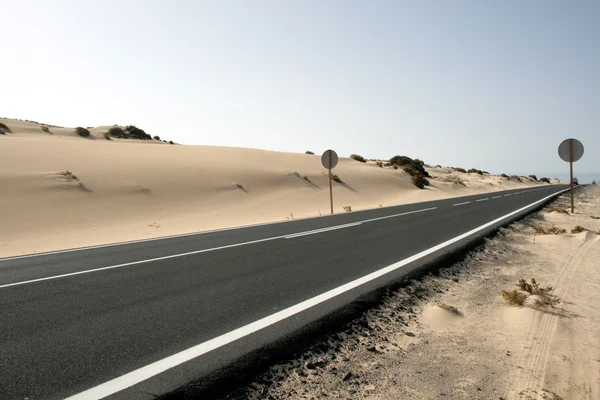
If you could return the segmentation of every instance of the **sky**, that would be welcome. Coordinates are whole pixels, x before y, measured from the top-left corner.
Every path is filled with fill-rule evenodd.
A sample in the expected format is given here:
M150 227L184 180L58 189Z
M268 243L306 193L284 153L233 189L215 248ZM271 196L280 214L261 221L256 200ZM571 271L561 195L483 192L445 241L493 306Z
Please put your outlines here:
M600 171L600 1L592 0L422 1L252 0L241 1L21 0L0 0L1 17L0 28L0 117L27 119L63 126L135 125L154 135L184 144L236 146L294 152L336 150L341 157L355 153L367 158L386 159L398 154L421 159L427 163L483 169L493 173L522 174L546 174L568 172L568 165L560 160L556 150L561 141L572 136L585 144L585 156L575 164L576 172L593 174Z

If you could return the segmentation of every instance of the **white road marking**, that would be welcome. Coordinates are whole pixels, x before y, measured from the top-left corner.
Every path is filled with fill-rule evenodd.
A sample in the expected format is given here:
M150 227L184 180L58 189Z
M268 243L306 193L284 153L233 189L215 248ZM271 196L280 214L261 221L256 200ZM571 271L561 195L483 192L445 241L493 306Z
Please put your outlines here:
M476 202L480 202L489 200L489 198L482 198L484 199L480 199L476 200Z
M308 234L320 233L321 230L304 231L294 234L277 236L268 238L222 246L183 253L132 262L86 270L40 278L0 285L0 289L39 282L52 280L91 273L132 266L147 263L182 257L209 252L253 244L279 239L286 238ZM431 208L423 209L364 220L353 223L324 228L323 231L339 229L379 220L423 212L437 209L436 206Z
M290 307L251 323L165 358L157 361L70 397L64 400L99 400L128 388L188 361L240 339L299 313L398 269L470 236L493 225L551 198L555 195L567 190L563 190L528 205L489 222L419 253L350 282L335 288Z
M511 195L511 194L505 194L504 197L512 196Z
M288 235L283 238L288 239L304 236L316 234L335 230L342 229L354 226L358 226L362 224L362 222L356 222L358 223L353 223L342 225L331 227L319 229L311 231L304 232Z
M492 197L492 199L495 199L503 197L501 196L496 196Z
M471 203L471 201L468 201L466 202L454 204L452 205L455 206L459 206Z

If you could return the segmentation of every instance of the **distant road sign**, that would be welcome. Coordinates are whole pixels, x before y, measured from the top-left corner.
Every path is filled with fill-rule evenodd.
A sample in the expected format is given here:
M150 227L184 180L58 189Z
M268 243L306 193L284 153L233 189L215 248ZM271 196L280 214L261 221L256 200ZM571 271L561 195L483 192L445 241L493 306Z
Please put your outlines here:
M566 162L575 162L582 158L584 151L584 147L582 143L576 139L566 139L560 144L558 149L558 153L561 159ZM569 141L572 141L572 159L570 155Z
M328 169L332 169L336 167L337 165L339 160L338 156L336 152L332 150L327 150L323 153L321 161L323 166Z

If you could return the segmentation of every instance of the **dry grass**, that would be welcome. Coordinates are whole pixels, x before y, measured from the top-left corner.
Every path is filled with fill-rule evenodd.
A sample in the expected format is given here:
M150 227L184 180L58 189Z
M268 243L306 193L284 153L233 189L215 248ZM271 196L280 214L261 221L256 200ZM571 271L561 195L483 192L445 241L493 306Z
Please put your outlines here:
M466 186L465 182L457 176L448 176L443 178L442 177L441 181L446 182L457 184L464 186Z
M566 233L566 229L560 228L553 226L549 228L534 226L533 228L535 232L535 234L544 235L552 234L556 235L560 234L564 234Z
M504 290L501 293L502 296L510 305L521 306L524 304L528 296L524 293L520 292L515 289L511 290L513 291L508 292Z
M570 233L575 234L580 233L586 231L588 231L589 230L579 225L578 225L570 231L572 232Z
M516 285L518 289L514 289L510 292L503 290L501 294L505 301L511 305L523 306L529 297L532 296L533 303L533 307L538 309L550 307L554 307L561 301L558 297L549 293L554 289L550 286L543 287L539 285L533 277L529 282L523 279L519 280Z
M461 316L463 315L456 307L443 303L437 305L439 307L456 315Z
M590 216L590 218L598 220L600 219L600 216Z
M65 177L69 182L73 180L78 181L78 179L71 171L67 170L59 173L61 175Z
M352 210L351 206L343 206L343 209L347 212L351 212Z
M556 207L552 207L548 209L547 213L557 212L560 213L567 214L568 216L569 212L565 209Z

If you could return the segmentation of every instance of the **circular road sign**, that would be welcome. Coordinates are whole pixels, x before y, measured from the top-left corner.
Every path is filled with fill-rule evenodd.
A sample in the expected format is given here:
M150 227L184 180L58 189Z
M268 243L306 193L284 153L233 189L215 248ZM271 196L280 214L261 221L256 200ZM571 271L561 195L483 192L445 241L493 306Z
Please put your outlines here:
M336 152L332 150L326 150L323 154L321 159L322 163L323 166L328 169L333 169L338 163L338 156Z
M565 139L558 147L558 153L560 157L563 161L570 162L575 162L579 160L583 156L584 152L584 147L582 143L576 139ZM571 140L572 142L572 159L570 159L570 155L569 142Z

